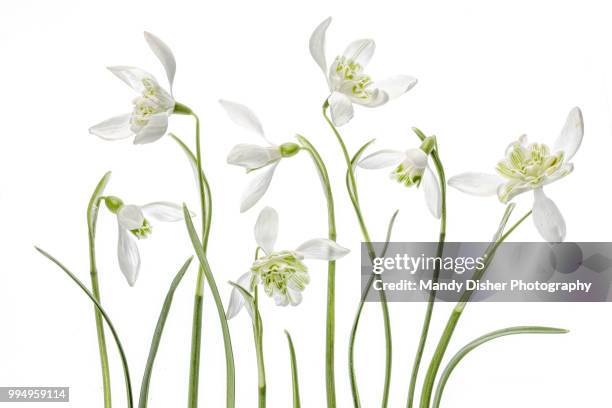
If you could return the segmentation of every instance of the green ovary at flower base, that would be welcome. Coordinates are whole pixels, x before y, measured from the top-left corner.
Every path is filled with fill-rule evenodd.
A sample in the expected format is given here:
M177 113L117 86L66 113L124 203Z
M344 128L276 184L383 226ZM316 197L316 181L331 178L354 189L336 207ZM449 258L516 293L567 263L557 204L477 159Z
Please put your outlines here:
M277 305L281 306L292 305L298 305L301 301L302 297L301 293L306 287L310 280L307 267L302 262L303 257L292 251L279 251L255 260L251 268L251 272L256 276L259 283L263 286L265 293L269 296L274 298Z
M541 235L547 242L560 242L565 239L566 231L566 225L563 216L554 202L544 194L543 187L570 174L573 170L573 165L570 161L580 147L584 131L583 117L579 108L575 107L569 113L564 126L552 148L546 145L534 143L529 144L526 136L522 136L507 148L505 158L497 164L496 169L499 175L492 175L480 173L463 173L450 178L448 184L463 192L474 195L481 196L497 195L501 202L507 203L519 194L530 191L534 191L533 218L534 224Z

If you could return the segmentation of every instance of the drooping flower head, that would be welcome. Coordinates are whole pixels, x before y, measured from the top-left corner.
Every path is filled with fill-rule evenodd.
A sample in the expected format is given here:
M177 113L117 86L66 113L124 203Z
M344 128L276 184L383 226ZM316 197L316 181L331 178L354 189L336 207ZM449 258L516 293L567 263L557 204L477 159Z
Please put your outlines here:
M268 296L273 298L278 306L297 305L302 301L302 293L310 281L308 267L302 262L306 259L335 260L341 258L347 254L349 250L328 239L313 239L305 242L294 250L286 250L276 251L274 247L277 239L279 222L277 212L269 207L265 207L261 212L257 220L254 231L257 244L264 254L256 259L249 270L237 279L237 284L250 292L254 290L255 285L260 284ZM232 318L239 312L246 302L238 288L233 288L227 312L227 318ZM253 311L249 309L249 314Z
M380 106L410 90L418 82L415 78L405 75L398 75L382 81L374 81L364 70L374 54L375 44L372 39L362 39L354 41L347 46L343 53L335 57L334 61L329 67L327 66L325 44L326 31L331 22L331 16L317 26L310 38L309 45L310 53L323 72L326 77L329 89L331 93L327 100L330 109L332 120L337 127L349 122L353 116L353 103L368 107L375 107Z
M117 216L118 228L119 235L118 242L118 259L120 268L127 280L129 285L133 286L137 279L139 273L141 261L137 243L140 240L148 238L153 233L153 226L150 222L149 219L165 222L173 222L183 220L183 212L182 207L176 204L167 202L155 202L140 206L136 205L125 205L121 199L113 196L108 196L104 198L107 208Z
M469 194L481 196L497 195L501 202L507 203L519 194L529 191L534 191L533 219L536 227L544 239L550 242L560 242L564 240L566 233L566 224L556 204L544 194L543 187L570 174L573 170L573 165L570 161L578 150L582 141L584 130L582 114L579 108L575 107L570 111L565 124L561 132L552 148L544 144L534 143L529 143L526 136L522 136L516 141L510 144L506 150L504 159L500 160L496 167L497 175L477 173L464 173L450 178L448 183L459 190Z
M441 193L439 183L436 176L429 165L429 156L435 145L435 137L427 137L419 148L402 151L392 150L386 149L375 152L367 156L358 162L358 166L365 169L379 169L393 167L390 177L406 187L422 188L428 208L434 217L440 218L441 214Z
M290 142L279 145L274 144L266 138L261 123L252 110L241 104L224 100L219 101L233 122L257 134L266 142L265 146L250 144L237 144L230 152L227 159L228 164L244 167L248 173L256 171L244 192L241 201L240 211L245 212L256 204L267 191L275 171L281 159L291 157L298 153L300 149L299 145Z
M90 128L90 133L106 140L117 140L135 136L133 144L142 144L154 142L160 138L166 133L168 126L168 118L174 111L176 103L172 95L172 86L176 69L175 59L169 47L157 37L145 31L145 39L153 52L161 62L166 72L170 87L170 92L166 91L151 74L138 68L129 66L113 66L108 69L139 94L132 101L132 112L110 118Z

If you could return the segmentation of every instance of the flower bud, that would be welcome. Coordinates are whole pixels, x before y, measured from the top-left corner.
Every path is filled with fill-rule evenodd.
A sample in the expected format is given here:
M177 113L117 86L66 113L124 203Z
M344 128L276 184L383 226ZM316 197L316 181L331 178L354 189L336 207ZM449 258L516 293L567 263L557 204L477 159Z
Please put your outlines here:
M288 142L290 143L285 143L280 146L280 152L282 157L291 157L295 155L299 152L300 148L299 144Z
M119 198L115 196L108 196L104 198L105 203L107 207L113 214L117 214L120 208L124 206L124 205L123 201Z

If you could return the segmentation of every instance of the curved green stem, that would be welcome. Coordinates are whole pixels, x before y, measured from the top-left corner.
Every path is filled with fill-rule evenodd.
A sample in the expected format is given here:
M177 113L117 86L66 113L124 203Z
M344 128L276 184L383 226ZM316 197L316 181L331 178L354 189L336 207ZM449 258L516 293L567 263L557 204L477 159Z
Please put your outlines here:
M133 408L133 398L131 382L127 358L117 332L116 331L109 317L103 308L101 304L97 301L95 297L80 280L61 263L55 258L43 250L35 246L36 250L55 264L67 274L81 289L90 299L94 304L106 322L116 343L119 352L124 374L128 408Z
M90 276L93 295L97 302L101 302L96 261L95 244L95 234L97 218L101 197L110 177L111 173L107 172L98 183L90 200L87 209L88 241L89 249ZM101 366L104 398L104 408L112 408L111 381L108 356L102 315L98 308L94 307L96 329L97 335Z
M258 289L255 285L253 298L254 306L254 314L253 331L256 353L258 373L258 408L266 408L266 381L265 366L263 348L263 323L259 312L258 303L259 300L258 295Z
M568 330L564 329L536 326L517 326L503 329L491 332L480 337L472 341L458 351L451 359L441 374L435 394L432 408L439 408L443 392L446 384L453 370L467 354L479 346L487 342L504 336L520 334L563 334L568 333Z
M428 296L426 310L421 331L421 334L413 364L409 386L407 405L408 408L412 408L413 404L419 370L429 331L436 295L436 291L432 289ZM437 144L431 154L438 176L441 193L441 209L440 228L437 252L437 258L441 257L443 252L446 234L447 215L446 202L446 182L444 169L439 156L439 150ZM439 278L441 264L437 264L432 277L432 281L437 283ZM419 130L414 128L415 133L423 141L427 137Z
M326 121L332 130L341 148L347 167L347 183L349 196L353 205L364 240L367 246L370 259L373 260L376 256L364 219L360 206L352 161L342 137L330 119L327 114L328 102L323 103L322 112ZM380 290L379 294L382 312L385 338L385 374L383 390L382 407L387 407L389 395L392 364L392 349L391 326L387 301L384 290ZM373 276L369 281L364 293L361 298L353 324L351 331L351 336L349 342L349 368L353 400L355 408L361 406L356 378L354 363L354 346L356 333L366 297L374 280L381 280L380 275Z
M292 339L288 331L284 330L287 338L290 353L291 367L292 380L293 400L293 408L301 408L299 388L298 372L296 355Z
M148 404L148 395L154 362L158 351L166 321L170 310L174 294L178 286L186 272L193 258L191 256L183 265L178 272L172 282L168 291L161 310L153 336L147 361L142 380L138 408L146 408Z
M230 333L222 301L213 275L207 259L206 253L194 227L190 212L184 204L183 206L183 212L189 236L198 259L204 275L209 286L214 300L222 330L226 361L226 380L227 384L226 391L226 406L229 408L235 408L235 368Z
M326 326L326 353L325 357L326 377L327 407L336 407L335 378L334 368L335 358L334 348L335 342L335 281L336 261L328 261L327 303ZM317 169L322 182L327 204L328 216L328 239L335 241L337 237L335 221L334 201L328 171L321 157L315 147L304 137L298 134L297 138L304 147L302 148L309 153Z
M452 312L448 320L434 353L426 374L422 389L420 404L420 408L429 408L436 376L449 343L459 320L467 303L475 290L465 290ZM491 245L487 249L483 257L484 261L483 267L476 270L472 278L474 280L478 280L483 276L491 262L497 249L501 243L505 241L510 234L526 219L531 215L531 211L528 212L513 225L505 234L501 235L502 230L514 206L509 205L505 213L496 236L502 235Z

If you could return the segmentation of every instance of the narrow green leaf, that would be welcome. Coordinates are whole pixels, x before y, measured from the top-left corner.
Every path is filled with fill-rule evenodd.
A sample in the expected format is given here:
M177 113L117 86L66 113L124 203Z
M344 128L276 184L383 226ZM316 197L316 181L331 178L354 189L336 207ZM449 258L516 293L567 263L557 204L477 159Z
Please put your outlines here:
M153 368L154 363L159 347L164 328L172 303L174 294L183 277L192 261L193 257L190 257L182 266L174 278L171 284L164 301L158 320L153 336L147 361L142 381L139 400L139 408L146 408L148 403L148 395Z
M384 257L387 251L388 247L391 237L394 224L397 216L399 212L398 208L393 214L388 224L387 232L384 245L380 256L381 258Z
M301 408L299 388L298 374L297 361L294 346L289 331L285 330L289 348L291 365L292 380L293 392L293 408Z
M102 178L99 182L95 189L89 202L87 210L88 220L88 226L89 232L91 236L95 236L95 228L99 207L100 203L100 199L109 180L112 172L108 171Z
M190 212L184 203L183 208L184 216L189 236L198 259L212 293L217 310L222 330L224 344L226 361L226 380L227 384L226 393L226 408L234 408L235 404L235 371L234 360L231 341L231 337L222 301L219 294L218 289L204 250L194 227Z
M442 395L446 384L452 372L461 360L470 352L479 346L490 341L504 336L520 334L564 334L569 332L565 329L536 326L518 326L516 327L511 327L491 332L477 338L459 350L451 359L442 373L436 389L432 408L439 408Z
M106 322L115 340L119 353L124 373L128 408L133 408L133 398L131 382L127 358L118 335L109 317L102 306L84 284L71 272L61 263L55 258L43 250L37 247L34 248L65 272L81 289L91 300L99 311Z

